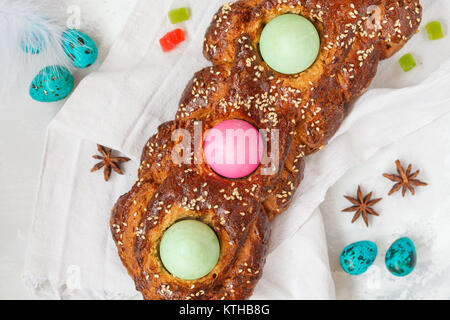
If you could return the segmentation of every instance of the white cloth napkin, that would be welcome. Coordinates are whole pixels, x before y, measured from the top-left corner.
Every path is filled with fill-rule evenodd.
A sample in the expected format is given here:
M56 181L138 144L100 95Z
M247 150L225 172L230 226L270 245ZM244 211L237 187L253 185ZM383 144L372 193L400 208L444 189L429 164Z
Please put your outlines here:
M148 138L155 133L158 125L173 118L182 92L194 72L208 65L201 52L204 33L213 15L224 1L219 0L173 1L154 1L139 0L122 34L116 42L100 69L84 79L48 128L40 184L26 259L24 278L26 285L38 296L52 298L140 298L119 259L109 231L109 212L118 197L129 190L136 178L136 171L142 148ZM261 281L257 285L253 299L331 299L335 297L334 286L329 267L324 228L318 207L324 198L326 191L350 168L368 159L388 145L436 119L449 111L448 89L450 85L450 47L441 44L439 52L424 52L423 47L436 45L417 35L403 51L412 50L419 53L419 67L407 74L402 74L395 59L382 65L374 86L386 89L372 89L356 102L353 110L332 142L321 152L308 159L305 178L290 209L274 221L270 251ZM93 174L89 172L95 161L90 156L96 152L96 142L120 151L134 160L124 165L126 174L122 176L114 175L109 183L104 183L101 173ZM157 40L172 28L167 21L167 10L187 4L193 13L191 19L182 25L188 36L187 41L171 53L162 53ZM446 21L450 11L446 0L424 4L430 17Z

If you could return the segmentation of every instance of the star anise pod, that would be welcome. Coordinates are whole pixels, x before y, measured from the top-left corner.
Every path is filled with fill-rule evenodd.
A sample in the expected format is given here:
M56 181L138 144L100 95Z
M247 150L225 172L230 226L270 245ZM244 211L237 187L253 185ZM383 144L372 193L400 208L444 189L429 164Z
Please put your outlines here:
M104 178L107 182L110 178L112 170L113 170L119 174L123 174L119 164L129 161L131 159L124 157L112 157L112 149L99 145L97 145L98 150L102 155L94 155L92 158L97 159L102 161L98 163L91 169L91 172L94 172L104 167Z
M383 176L392 181L396 183L392 188L388 194L389 196L398 191L402 188L402 196L405 196L407 190L409 190L413 196L415 195L415 191L414 187L420 186L424 186L428 185L428 184L417 179L414 179L419 175L420 169L411 174L412 165L410 164L405 172L399 160L394 161L396 164L398 175L392 174L383 174Z
M348 196L343 196L349 201L355 205L345 209L341 212L352 212L356 211L352 220L351 223L354 223L361 215L367 227L369 226L368 221L368 214L378 216L380 215L370 207L374 206L377 203L382 200L382 198L376 199L371 200L372 192L365 196L363 196L360 185L359 187L358 185L357 198L353 198Z

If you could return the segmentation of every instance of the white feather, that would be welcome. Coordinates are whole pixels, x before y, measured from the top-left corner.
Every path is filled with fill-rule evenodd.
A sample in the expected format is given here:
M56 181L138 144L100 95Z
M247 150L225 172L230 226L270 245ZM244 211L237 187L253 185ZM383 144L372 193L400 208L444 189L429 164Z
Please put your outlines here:
M66 29L64 12L57 1L39 0L0 0L0 94L5 90L9 90L16 85L27 89L38 72L47 66L61 65L72 71L73 67L62 48L62 34Z

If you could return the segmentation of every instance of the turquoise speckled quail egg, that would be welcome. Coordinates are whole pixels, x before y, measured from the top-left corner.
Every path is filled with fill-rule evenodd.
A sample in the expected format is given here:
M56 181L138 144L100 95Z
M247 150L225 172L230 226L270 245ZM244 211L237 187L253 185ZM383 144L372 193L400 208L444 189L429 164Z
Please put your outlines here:
M386 254L385 261L387 269L394 275L399 277L403 277L411 273L414 269L416 265L417 259L416 249L414 244L412 240L408 238L404 237L395 241L388 250Z
M62 66L48 66L40 71L36 77L32 81L29 92L30 96L35 100L42 102L53 102L61 100L68 96L72 91L74 84L74 79L68 69Z
M359 275L367 271L370 266L372 265L376 258L377 254L377 248L376 244L370 241L361 241L349 245L345 247L340 256L340 262L341 266L345 272L354 275Z
M62 42L63 49L66 54L71 60L75 67L82 68L86 68L92 65L96 60L98 56L98 49L96 43L87 35L77 30L69 29L63 33Z

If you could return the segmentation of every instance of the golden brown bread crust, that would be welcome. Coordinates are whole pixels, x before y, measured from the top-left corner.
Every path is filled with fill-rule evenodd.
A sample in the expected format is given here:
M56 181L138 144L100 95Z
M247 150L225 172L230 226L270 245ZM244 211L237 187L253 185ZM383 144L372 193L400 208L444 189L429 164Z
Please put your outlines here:
M335 133L344 117L346 104L354 100L368 87L376 72L378 62L390 56L402 47L415 33L420 23L421 7L417 0L339 0L242 0L222 7L215 16L205 38L204 56L214 64L196 73L183 94L175 120L161 125L156 135L149 140L143 152L137 181L130 192L121 197L112 211L111 228L121 259L145 299L244 299L250 296L260 276L265 259L270 229L269 222L288 207L303 175L305 157L321 149ZM172 150L180 141L172 142L172 133L177 129L185 129L194 135L195 121L202 121L203 132L224 120L233 118L244 119L260 129L279 129L279 169L272 175L261 175L261 168L245 179L231 180L218 176L205 164L174 164L171 159ZM298 13L310 19L319 31L321 39L320 55L312 67L300 74L291 76L276 73L263 62L258 51L259 36L265 24L275 17L285 13ZM214 228L220 240L221 254L219 262L211 273L195 282L175 278L165 270L159 258L158 248L160 239L165 230L176 221L185 218L199 219ZM372 29L370 23L377 14L381 19L378 28Z

